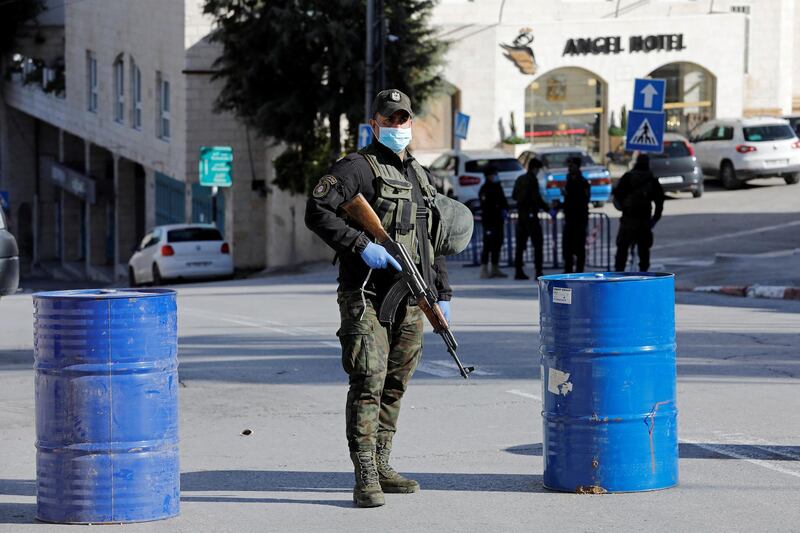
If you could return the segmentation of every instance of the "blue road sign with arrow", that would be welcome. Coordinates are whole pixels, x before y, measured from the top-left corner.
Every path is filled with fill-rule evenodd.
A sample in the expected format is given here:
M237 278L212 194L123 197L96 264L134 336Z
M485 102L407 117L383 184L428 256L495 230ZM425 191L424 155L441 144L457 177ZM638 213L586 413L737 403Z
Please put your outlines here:
M666 81L662 79L635 79L634 92L633 110L643 111L658 112L663 111L665 98Z
M470 116L460 112L457 112L455 117L454 132L454 137L462 139L466 139L470 120Z
M368 124L362 123L359 124L358 133L357 148L361 149L367 146L371 143L372 135L372 127Z
M628 120L626 136L626 149L630 151L637 150L641 152L663 152L663 141L665 125L665 114L660 112L653 112L631 111L628 114Z

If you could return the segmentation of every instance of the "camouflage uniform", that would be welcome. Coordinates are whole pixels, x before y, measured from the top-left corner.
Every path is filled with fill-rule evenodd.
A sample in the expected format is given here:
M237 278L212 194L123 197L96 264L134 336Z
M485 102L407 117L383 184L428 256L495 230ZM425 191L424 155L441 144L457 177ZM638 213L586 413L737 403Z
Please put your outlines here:
M342 347L342 366L349 376L349 388L346 407L346 428L348 444L351 451L375 449L377 443L390 443L396 430L402 396L421 357L424 316L419 307L409 305L398 313L397 321L388 328L378 321L374 304L368 298L365 310L363 305L360 291L339 291L338 296L342 326L337 333Z

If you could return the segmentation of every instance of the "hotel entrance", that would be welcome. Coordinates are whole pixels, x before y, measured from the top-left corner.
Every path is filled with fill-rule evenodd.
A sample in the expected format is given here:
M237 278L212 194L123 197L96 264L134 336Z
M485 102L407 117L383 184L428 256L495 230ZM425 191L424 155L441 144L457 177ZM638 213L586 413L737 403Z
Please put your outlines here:
M599 77L587 70L574 67L567 67L553 70L539 77L526 88L525 95L525 138L535 145L580 146L598 160L605 151L605 137L602 133L605 123L606 83Z
M666 91L664 109L666 116L666 130L686 136L697 126L715 117L715 78L708 70L694 63L682 62L677 62L665 65L651 72L647 77L666 80Z

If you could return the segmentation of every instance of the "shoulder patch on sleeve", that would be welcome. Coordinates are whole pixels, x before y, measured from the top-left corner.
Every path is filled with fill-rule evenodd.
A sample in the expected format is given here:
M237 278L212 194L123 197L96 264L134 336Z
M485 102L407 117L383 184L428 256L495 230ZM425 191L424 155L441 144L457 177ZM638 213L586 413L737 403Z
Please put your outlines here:
M336 185L337 179L332 175L325 175L320 179L318 183L315 187L312 192L313 197L321 199L325 197L329 192L332 186Z

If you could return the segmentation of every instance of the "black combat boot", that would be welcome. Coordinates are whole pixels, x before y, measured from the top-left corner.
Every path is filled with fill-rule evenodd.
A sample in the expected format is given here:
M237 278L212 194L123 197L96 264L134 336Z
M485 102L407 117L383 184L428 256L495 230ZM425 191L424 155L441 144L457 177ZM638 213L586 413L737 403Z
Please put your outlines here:
M394 470L389 464L389 459L391 451L391 444L378 442L376 453L376 462L380 485L385 493L412 493L420 491L420 487L417 481L406 478Z
M514 279L517 280L527 280L531 279L529 277L524 271L521 267L517 267Z
M382 491L375 460L375 452L370 450L365 451L351 452L350 456L355 469L355 485L353 493L353 498L357 507L374 507L383 506L385 502L383 491Z

